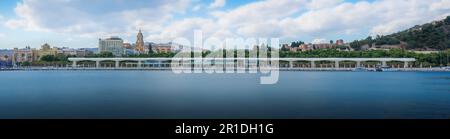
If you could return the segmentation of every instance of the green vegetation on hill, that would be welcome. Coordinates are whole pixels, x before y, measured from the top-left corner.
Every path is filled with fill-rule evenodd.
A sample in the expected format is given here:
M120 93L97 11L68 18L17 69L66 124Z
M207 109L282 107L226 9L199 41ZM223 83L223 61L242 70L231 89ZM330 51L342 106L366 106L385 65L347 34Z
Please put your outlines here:
M402 42L406 42L407 49L422 49L420 50L431 49L444 50L450 48L450 16L443 20L416 26L407 30L385 36L378 36L374 39L371 37L361 40L357 40L350 43L351 47L359 51L363 45L367 45L372 46L372 44L381 45L396 45Z
M361 50L361 47L364 45L372 46L375 45L397 45L401 44L401 41L395 38L387 36L378 36L374 39L370 36L365 39L361 40L357 40L350 43L350 45L353 49L357 50Z
M398 39L407 43L408 45L408 49L420 49L429 48L442 50L450 48L450 16L449 16L444 20L426 24L421 26L417 26L408 30L393 34L389 36Z

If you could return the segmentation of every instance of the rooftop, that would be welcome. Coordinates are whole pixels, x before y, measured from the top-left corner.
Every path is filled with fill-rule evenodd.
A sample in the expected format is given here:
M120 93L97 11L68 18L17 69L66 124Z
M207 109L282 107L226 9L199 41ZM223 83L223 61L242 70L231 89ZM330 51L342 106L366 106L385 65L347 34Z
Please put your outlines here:
M107 40L122 40L122 39L116 36L111 36L110 38L104 39Z

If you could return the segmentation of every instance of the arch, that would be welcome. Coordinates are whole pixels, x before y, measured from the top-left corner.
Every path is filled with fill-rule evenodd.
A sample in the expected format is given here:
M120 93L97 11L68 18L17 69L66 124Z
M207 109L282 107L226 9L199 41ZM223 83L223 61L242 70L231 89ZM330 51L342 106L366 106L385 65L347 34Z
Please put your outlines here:
M408 67L410 65L407 63L417 61L413 58L273 58L279 61L280 67L287 67L291 68L298 67L308 67L312 68L317 67L325 67L329 68L332 67L336 68L345 67L356 67L362 64L362 66L367 65L373 65L380 62L383 64L388 63L388 61L397 67L401 67L401 63L403 63L404 67ZM100 67L106 64L110 64L104 67L112 67L113 64L116 67L142 67L140 66L148 67L152 67L151 64L156 65L156 60L160 66L165 67L170 67L172 58L69 58L69 61L73 61L73 67L76 67L78 62L93 64L90 62L95 62L96 67ZM246 63L250 66L253 63L257 63L258 59L251 59L245 58L244 61ZM195 59L183 58L182 61L191 61ZM214 64L220 65L220 62Z
M361 67L368 68L375 68L381 66L382 66L383 61L375 60L369 60L367 61L362 61L361 64L362 64Z
M291 66L291 62L293 61L287 60L279 60L279 66L283 68L290 68Z
M342 60L344 61L339 61L339 68L356 68L357 66L357 61L349 60Z
M137 67L138 61L134 60L120 60L118 61L119 63L119 68L130 68Z
M394 68L404 68L405 67L404 64L406 61L396 60L391 60L386 62L387 64L387 66Z
M99 68L114 68L115 66L115 62L117 61L111 60L100 60L98 64L99 64L98 67Z
M328 59L322 59L320 60L315 61L315 63L316 67L321 68L326 68L333 67L337 64L335 63L340 61Z
M294 60L293 63L293 67L296 68L310 68L311 66L311 61L305 60Z
M92 60L83 60L79 61L76 61L76 67L88 68L95 67L96 67L96 61Z

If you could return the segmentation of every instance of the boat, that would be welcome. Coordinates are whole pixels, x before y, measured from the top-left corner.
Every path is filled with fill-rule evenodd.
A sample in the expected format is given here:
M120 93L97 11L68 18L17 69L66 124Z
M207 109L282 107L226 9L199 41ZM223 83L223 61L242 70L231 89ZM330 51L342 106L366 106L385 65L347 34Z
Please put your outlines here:
M388 66L380 66L382 67L378 67L377 66L376 71L381 72L389 72L398 71L398 70Z
M353 70L353 71L357 72L361 72L370 71L367 69L362 67L358 67L354 69Z

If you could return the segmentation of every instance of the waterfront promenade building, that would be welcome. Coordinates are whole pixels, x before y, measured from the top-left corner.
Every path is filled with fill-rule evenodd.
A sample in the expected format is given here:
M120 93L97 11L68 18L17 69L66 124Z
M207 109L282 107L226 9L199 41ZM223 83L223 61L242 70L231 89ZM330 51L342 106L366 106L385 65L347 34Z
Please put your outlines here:
M99 52L111 52L114 56L119 57L123 55L125 51L124 50L123 45L124 41L121 38L117 37L109 37L111 38L103 39L99 39Z
M231 64L231 67L238 67L245 68L251 65L257 61L262 61L275 60L279 61L281 68L291 69L308 68L314 69L319 68L329 68L331 67L324 67L317 63L325 61L333 62L331 68L335 69L355 68L364 67L362 64L364 62L374 61L378 63L383 66L388 66L388 62L392 62L395 61L399 62L403 62L403 68L410 68L410 63L417 60L414 58L281 58L269 59L247 58L225 58L221 59L215 58L215 60L219 60L218 63L220 65L226 65L223 63L229 63L226 61L237 61L235 66ZM95 68L105 68L102 66L102 62L107 62L111 61L113 62L105 67L112 68L129 68L127 67L142 68L167 67L172 66L186 66L186 62L195 65L197 63L191 63L192 61L201 60L206 60L202 58L184 58L180 59L174 58L69 58L68 60L72 62L72 67L76 68L81 66L78 62L86 61L90 61L95 62ZM340 62L350 62L348 61L356 63L352 66L346 66ZM306 66L299 65L298 62L309 62ZM174 60L177 61L184 61L182 62L173 64ZM191 65L187 63L187 67L191 68Z

